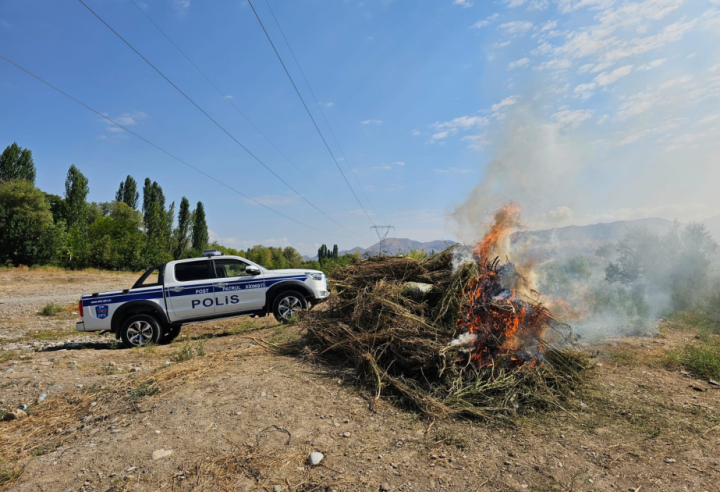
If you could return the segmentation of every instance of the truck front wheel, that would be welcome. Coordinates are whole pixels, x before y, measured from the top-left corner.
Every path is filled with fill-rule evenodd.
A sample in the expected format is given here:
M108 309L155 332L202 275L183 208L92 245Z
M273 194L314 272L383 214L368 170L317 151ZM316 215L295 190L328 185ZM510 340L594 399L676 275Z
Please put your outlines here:
M278 321L282 323L286 323L290 321L292 317L300 311L306 310L308 307L307 299L301 294L295 291L286 291L279 294L275 299L273 305L273 314Z
M124 321L120 329L120 337L123 343L126 348L131 348L144 346L150 344L158 344L162 335L162 331L159 324L155 318L146 314L137 314L130 317Z

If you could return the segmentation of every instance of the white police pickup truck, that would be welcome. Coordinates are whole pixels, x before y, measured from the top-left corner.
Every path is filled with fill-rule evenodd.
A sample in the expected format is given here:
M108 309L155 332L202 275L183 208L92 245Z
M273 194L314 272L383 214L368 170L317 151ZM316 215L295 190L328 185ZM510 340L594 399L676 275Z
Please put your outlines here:
M279 322L286 322L297 312L311 307L329 296L326 277L321 271L300 269L268 270L242 257L224 256L218 251L204 251L205 257L174 261L149 268L130 289L82 296L78 306L82 321L77 323L76 330L84 332L105 331L114 333L127 348L153 343L168 343L177 337L183 324L234 316L264 316L271 311Z

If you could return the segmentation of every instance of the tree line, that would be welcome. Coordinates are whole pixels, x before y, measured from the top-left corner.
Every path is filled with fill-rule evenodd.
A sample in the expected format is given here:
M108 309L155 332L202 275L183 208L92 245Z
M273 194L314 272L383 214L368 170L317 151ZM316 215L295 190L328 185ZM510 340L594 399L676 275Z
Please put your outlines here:
M182 197L176 214L174 201L168 205L162 186L146 177L141 191L137 181L130 175L120 183L113 201L88 203L89 179L73 164L67 172L64 196L44 192L35 186L36 170L31 151L13 142L0 156L0 265L13 266L53 265L74 269L89 268L140 271L154 265L177 259L200 257L206 248L217 249L228 255L240 256L270 269L299 268L322 270L329 275L336 267L349 264L357 255L340 255L336 244L331 250L323 244L318 252L318 260L305 261L300 253L293 247L280 248L257 245L245 250L238 250L210 242L205 210L201 201L192 210L189 199Z
M200 256L210 241L203 204L199 201L193 211L186 196L181 199L176 222L174 201L168 206L161 186L147 177L144 182L141 201L137 183L131 175L121 183L113 201L96 203L87 201L89 190L89 180L74 164L70 166L66 178L64 196L44 192L35 186L36 171L31 151L13 142L0 156L0 265L23 265L50 264L74 269L90 267L117 270L141 270L151 265L188 257Z

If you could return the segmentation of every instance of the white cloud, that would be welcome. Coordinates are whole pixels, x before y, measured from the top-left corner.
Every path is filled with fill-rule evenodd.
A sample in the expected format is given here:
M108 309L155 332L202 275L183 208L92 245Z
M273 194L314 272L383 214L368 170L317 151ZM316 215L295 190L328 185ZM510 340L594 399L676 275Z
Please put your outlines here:
M520 98L516 95L507 97L498 103L491 106L491 111L496 112L502 109L507 107L512 106L518 103Z
M479 116L461 116L449 121L440 123L441 122L437 122L432 126L438 130L447 129L454 132L458 129L466 129L475 126L489 124L487 118Z
M534 55L543 55L549 53L553 51L553 47L550 43L546 42L543 42L530 52Z
M720 70L720 63L717 64L712 66L707 70L710 72L715 72Z
M612 0L558 0L558 8L563 13L568 13L583 8L600 9L608 7L612 4Z
M477 22L471 26L472 27L470 28L479 29L486 26L490 24L499 17L499 13L495 13Z
M403 161L397 161L393 163L393 164L397 166L404 167L406 163Z
M551 21L549 21L544 24L541 29L541 31L548 31L556 28L558 24L559 23L555 20Z
M526 33L533 28L533 23L528 21L512 21L500 25L499 27L504 30L509 34L522 34Z
M363 120L359 122L362 125L378 125L382 124L382 120L376 119L366 119L368 120Z
M535 68L538 70L552 70L556 71L565 70L572 66L572 62L566 59L554 59L547 61L540 64Z
M609 73L603 72L597 76L594 80L600 86L605 86L611 84L615 82L621 78L627 76L632 72L633 66L631 65L627 65L616 69Z
M468 147L475 150L481 150L487 147L490 143L490 142L486 133L482 133L477 135L468 135L464 136L461 140L469 143Z
M574 88L574 92L579 98L586 100L592 96L597 85L593 82L592 83L580 84Z
M380 166L374 166L369 169L373 170L391 170L393 166L389 165L382 165Z
M653 108L659 107L665 101L672 100L670 93L674 91L677 93L677 88L682 88L689 89L688 84L694 78L690 75L686 75L666 81L654 88L639 92L627 98L618 111L616 117L620 120L624 120L637 115L644 113Z
M225 95L224 98L230 100L234 99L234 96L230 95Z
M135 111L131 112L126 112L113 119L118 123L124 126L128 126L135 125L137 121L145 118L148 116L146 113L139 111Z
M592 117L593 111L588 109L589 110L563 110L555 113L552 117L557 122L560 127L574 129L580 126L585 121Z
M506 5L510 8L514 8L519 7L525 4L527 0L503 0L503 3L508 4Z
M411 132L413 136L418 136L422 133L419 130L415 129L414 128Z
M661 48L670 42L681 40L685 33L692 29L696 25L696 20L686 21L682 18L674 23L666 26L656 35L640 38L636 38L626 42L622 42L620 47L609 52L604 55L604 59L610 61L645 53L649 51Z
M668 59L663 58L662 59L658 59L653 61L646 64L641 65L638 69L640 71L648 71L658 67L664 64L667 60Z
M506 47L511 44L511 41L506 41L502 42L497 42L492 44L493 48L502 48Z
M187 12L191 5L191 1L189 0L172 0L172 3L178 14L183 15Z
M550 3L549 0L532 0L528 8L528 10L540 10L538 11L544 10L548 7Z
M463 8L468 8L473 6L473 2L470 0L454 0L452 5L457 5Z
M461 116L445 122L437 122L430 126L439 131L431 135L431 139L429 143L437 142L440 143L449 136L456 134L461 130L466 131L470 129L489 124L489 120L487 117L477 116Z
M511 62L508 65L508 69L510 70L518 68L528 66L531 60L528 58L521 58L521 59Z

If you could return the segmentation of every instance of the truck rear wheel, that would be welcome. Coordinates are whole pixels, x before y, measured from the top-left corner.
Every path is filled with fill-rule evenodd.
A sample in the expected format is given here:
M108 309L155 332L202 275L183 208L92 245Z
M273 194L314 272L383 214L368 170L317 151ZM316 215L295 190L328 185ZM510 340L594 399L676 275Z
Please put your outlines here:
M131 348L144 346L150 344L157 344L160 340L162 333L160 326L155 318L146 314L138 314L130 317L124 321L120 329L120 337L123 343L126 348Z
M170 344L179 334L181 330L181 326L177 325L173 326L170 326L165 329L160 339L159 344Z
M305 296L296 291L286 291L279 294L275 299L273 303L273 314L278 321L282 323L286 323L290 321L292 317L300 311L307 310L308 304Z

